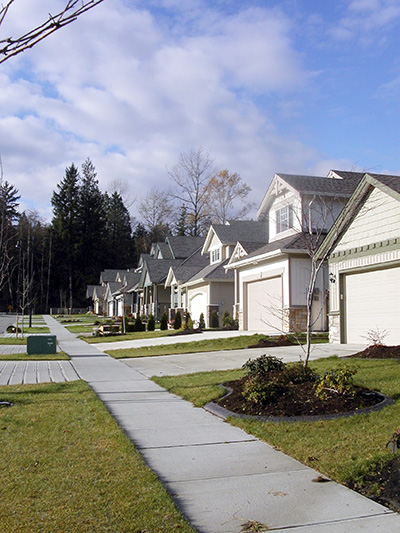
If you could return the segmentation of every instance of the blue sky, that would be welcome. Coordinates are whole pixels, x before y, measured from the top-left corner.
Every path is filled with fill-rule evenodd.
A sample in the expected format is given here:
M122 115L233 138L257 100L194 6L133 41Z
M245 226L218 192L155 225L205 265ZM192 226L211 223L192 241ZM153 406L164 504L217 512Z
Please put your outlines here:
M400 174L399 135L400 46L399 41L400 3L396 0L304 0L260 1L152 0L148 1L108 0L22 55L0 65L0 147L5 179L16 185L22 196L21 208L36 208L45 219L51 219L50 195L72 161L79 166L89 156L95 164L103 191L116 180L127 184L131 199L136 199L132 211L143 196L154 188L166 190L169 186L167 169L175 165L180 153L202 146L214 159L217 166L239 173L252 189L251 200L258 204L275 172L326 175L330 168L365 170ZM16 0L0 32L1 37L14 35L62 7L62 0Z

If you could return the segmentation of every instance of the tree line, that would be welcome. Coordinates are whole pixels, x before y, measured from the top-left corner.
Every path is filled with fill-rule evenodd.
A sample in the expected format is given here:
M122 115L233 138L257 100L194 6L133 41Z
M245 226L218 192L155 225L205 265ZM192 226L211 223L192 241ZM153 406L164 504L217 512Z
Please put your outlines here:
M65 169L65 174L53 192L51 200L53 215L51 223L45 223L34 209L19 213L19 191L7 181L0 179L0 311L45 312L51 307L73 308L87 306L86 285L98 284L99 274L104 269L135 268L140 254L149 253L152 243L164 240L167 234L202 236L212 222L224 223L229 218L243 218L252 206L245 201L250 189L237 174L215 168L209 155L200 148L181 155L176 166L168 171L171 188L164 191L154 189L137 201L140 221L132 220L122 188L115 183L111 192L101 192L94 163L88 158L79 169L74 163Z

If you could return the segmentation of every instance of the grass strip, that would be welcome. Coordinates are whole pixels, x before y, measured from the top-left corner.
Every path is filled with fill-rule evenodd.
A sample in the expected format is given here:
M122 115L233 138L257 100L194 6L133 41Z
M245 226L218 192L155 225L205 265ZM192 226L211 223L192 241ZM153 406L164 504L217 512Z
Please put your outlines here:
M106 351L109 355L117 359L124 358L130 358L190 353L241 349L246 348L250 345L255 344L260 338L264 338L266 335L253 334L255 335L246 335L234 337L204 340L200 340L191 342L185 342L155 346L150 346L137 348L110 350Z
M70 360L69 356L65 352L61 351L54 354L37 354L31 355L25 352L23 353L0 354L0 361L34 361L47 360L51 361L56 360Z
M194 532L175 507L166 490L156 476L145 464L139 453L85 382L0 387L0 400L12 402L14 406L0 410L0 424L2 439L2 467L0 473L0 531L43 532L77 531L82 532L104 531L127 532Z
M108 342L116 342L123 341L144 339L166 337L177 335L176 331L170 330L157 330L153 331L131 332L126 334L114 335L110 335L95 337L82 337L82 339L91 344L101 343Z
M4 337L0 337L0 345L26 345L27 343L26 338Z
M352 480L358 482L377 465L384 463L393 456L385 447L390 437L399 426L400 414L400 361L392 360L371 360L350 359L359 368L355 378L355 383L391 396L395 399L394 404L378 412L344 418L311 422L281 423L268 423L255 420L246 420L231 418L230 422L311 467L341 483L346 483ZM152 378L157 383L198 406L202 406L209 401L220 397L222 393L217 384L236 378L230 372L210 372L181 376ZM337 357L313 361L310 365L321 373L336 365ZM235 372L238 378L243 375L243 371L239 370Z

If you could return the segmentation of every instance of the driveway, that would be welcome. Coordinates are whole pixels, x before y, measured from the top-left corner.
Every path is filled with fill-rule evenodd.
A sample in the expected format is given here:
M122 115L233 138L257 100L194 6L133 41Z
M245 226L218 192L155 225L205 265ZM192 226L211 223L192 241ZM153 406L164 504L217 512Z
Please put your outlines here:
M250 358L255 358L263 354L273 355L282 359L286 362L292 362L299 361L303 353L299 346L290 346L286 347L260 348L195 353L172 355L122 359L125 364L148 377L154 376L173 375L216 370L225 370L239 368ZM334 355L341 357L353 354L364 349L366 345L331 345L326 343L312 345L311 360Z

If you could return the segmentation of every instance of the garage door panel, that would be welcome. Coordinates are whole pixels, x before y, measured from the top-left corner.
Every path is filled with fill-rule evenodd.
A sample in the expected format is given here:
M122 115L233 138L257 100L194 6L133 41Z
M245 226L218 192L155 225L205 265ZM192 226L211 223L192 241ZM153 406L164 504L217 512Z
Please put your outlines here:
M247 317L247 329L253 331L262 331L276 334L282 331L282 279L280 275L276 277L260 280L247 283L246 315Z
M345 296L344 311L344 324L345 336L344 341L348 343L368 343L368 331L372 330L381 332L388 331L387 335L384 339L385 344L400 344L400 266L384 269L344 275L344 292Z
M206 317L206 311L207 297L205 293L199 293L193 297L190 302L190 309L191 317L193 321L198 322L200 318L200 314L203 313L204 317Z

